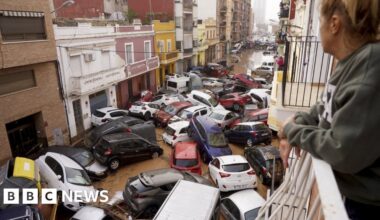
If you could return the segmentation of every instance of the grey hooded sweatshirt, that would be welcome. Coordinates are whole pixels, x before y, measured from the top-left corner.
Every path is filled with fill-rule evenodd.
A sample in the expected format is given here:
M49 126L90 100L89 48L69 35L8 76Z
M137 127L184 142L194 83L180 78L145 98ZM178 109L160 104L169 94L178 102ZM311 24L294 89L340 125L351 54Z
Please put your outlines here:
M284 128L284 133L291 145L296 146L325 161L331 165L335 175L341 193L349 199L362 203L380 206L380 43L374 43L365 45L338 63L336 68L325 88L324 94L321 101L312 107L309 113L296 113L294 123L288 123Z

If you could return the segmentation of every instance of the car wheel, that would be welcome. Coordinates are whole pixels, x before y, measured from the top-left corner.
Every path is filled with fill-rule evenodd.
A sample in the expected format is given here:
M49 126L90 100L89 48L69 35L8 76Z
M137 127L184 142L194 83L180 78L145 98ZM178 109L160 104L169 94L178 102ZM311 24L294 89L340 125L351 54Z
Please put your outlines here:
M158 124L156 126L157 128L161 128L162 127L162 123L158 121L156 124Z
M203 153L202 156L202 160L205 161L203 162L207 164L207 158L208 158L206 153Z
M237 112L239 112L241 107L239 107L241 106L235 103L233 106L233 110Z
M271 145L272 141L270 140L268 140L264 143L267 145Z
M247 145L248 147L252 147L253 145L253 141L250 137L247 141Z
M109 168L113 171L114 171L118 169L120 165L120 161L117 159L112 159L109 163Z
M147 122L151 117L151 116L150 112L146 112L148 113L145 113L144 118Z
M158 158L159 154L158 152L154 152L152 155L152 157L153 159Z

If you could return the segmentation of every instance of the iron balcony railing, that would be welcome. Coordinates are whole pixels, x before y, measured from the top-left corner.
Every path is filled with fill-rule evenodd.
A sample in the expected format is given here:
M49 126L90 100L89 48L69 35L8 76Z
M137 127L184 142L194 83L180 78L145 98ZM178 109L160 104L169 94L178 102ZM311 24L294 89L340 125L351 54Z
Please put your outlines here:
M309 107L317 102L323 92L325 84L327 81L332 68L332 57L324 52L321 44L316 37L312 36L300 37L288 37L287 38L286 44L282 83L282 102L283 106L304 107Z
M298 159L294 157L294 151L290 160L290 168L287 170L284 181L279 187L267 200L265 204L261 208L256 219L257 220L343 220L349 220L332 170L328 164L321 160L314 158L308 153L304 151Z

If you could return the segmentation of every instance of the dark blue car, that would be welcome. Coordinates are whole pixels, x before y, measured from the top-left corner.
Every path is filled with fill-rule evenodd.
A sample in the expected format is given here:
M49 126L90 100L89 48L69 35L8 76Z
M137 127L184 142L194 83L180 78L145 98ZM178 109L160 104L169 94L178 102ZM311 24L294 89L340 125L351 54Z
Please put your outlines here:
M263 143L270 144L272 138L271 134L271 130L262 122L243 122L245 123L240 123L238 124L230 130L228 130L225 134L225 135L229 142L234 143L242 144L246 144L250 147L256 144Z
M207 163L212 160L213 157L215 157L227 155L231 155L233 153L229 147L222 130L213 120L206 116L197 116L199 117L192 118L188 129L188 133L189 137L193 138L198 144L201 155L204 162Z

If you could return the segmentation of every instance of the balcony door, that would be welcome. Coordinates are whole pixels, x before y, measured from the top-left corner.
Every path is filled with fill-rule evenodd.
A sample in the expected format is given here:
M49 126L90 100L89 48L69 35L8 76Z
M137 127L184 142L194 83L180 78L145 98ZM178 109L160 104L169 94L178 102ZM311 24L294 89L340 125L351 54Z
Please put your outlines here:
M151 48L151 41L144 41L144 55L145 59L147 59L151 58L151 51L152 53Z

